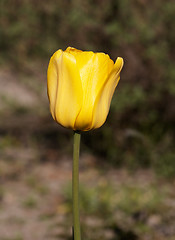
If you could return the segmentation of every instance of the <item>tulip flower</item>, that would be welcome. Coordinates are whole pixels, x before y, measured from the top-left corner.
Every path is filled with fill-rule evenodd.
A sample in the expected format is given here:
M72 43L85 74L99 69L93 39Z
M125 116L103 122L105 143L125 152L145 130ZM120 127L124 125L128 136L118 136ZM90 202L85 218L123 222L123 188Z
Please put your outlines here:
M123 58L118 57L115 63L110 58L107 54L101 53L95 53L91 51L83 51L70 47L68 47L65 51L59 50L54 53L49 62L47 78L48 95L50 103L50 109L52 116L56 122L67 128L70 128L74 130L86 131L98 128L102 126L106 119L109 111L112 96L120 78L120 72L123 66Z
M73 228L74 240L81 240L79 209L79 159L80 137L80 132L98 128L102 126L106 119L108 114L112 97L120 78L120 73L123 66L123 59L119 57L117 59L114 63L107 54L101 53L94 53L91 51L83 51L70 47L68 47L65 51L59 50L54 53L50 60L48 68L47 79L48 79L47 83L48 95L50 103L50 110L54 120L63 126L74 130L73 164L72 177L72 187L73 209Z

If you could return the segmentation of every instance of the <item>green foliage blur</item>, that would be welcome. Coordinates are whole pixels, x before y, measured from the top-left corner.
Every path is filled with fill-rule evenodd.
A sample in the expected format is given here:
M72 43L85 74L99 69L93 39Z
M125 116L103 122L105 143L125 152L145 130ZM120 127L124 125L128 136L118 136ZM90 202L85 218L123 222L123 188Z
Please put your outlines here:
M87 146L89 150L104 159L104 163L108 163L114 166L127 166L132 170L142 167L154 167L158 174L168 177L175 177L175 150L174 146L175 132L175 109L174 105L175 95L175 50L174 46L175 38L175 1L152 0L86 0L82 1L78 0L47 0L0 0L0 65L8 64L17 67L21 71L28 61L40 61L47 64L51 55L59 48L65 49L69 45L84 50L102 51L107 53L115 60L117 56L123 56L125 64L121 75L121 79L112 102L110 113L104 127L96 131L87 133L83 140L83 146Z

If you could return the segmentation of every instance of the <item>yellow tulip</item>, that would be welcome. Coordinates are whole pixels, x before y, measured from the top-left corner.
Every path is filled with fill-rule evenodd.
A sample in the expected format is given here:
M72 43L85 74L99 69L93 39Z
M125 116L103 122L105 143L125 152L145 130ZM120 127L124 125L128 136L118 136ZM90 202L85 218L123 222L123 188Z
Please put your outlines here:
M70 128L74 130L88 131L89 130L98 128L102 126L106 119L109 111L112 96L120 78L120 72L123 66L123 58L118 57L115 63L110 58L107 54L101 53L95 53L91 51L83 51L70 47L68 47L65 51L59 50L54 53L50 60L47 75L47 80L48 95L50 103L50 109L52 116L56 122L67 128Z

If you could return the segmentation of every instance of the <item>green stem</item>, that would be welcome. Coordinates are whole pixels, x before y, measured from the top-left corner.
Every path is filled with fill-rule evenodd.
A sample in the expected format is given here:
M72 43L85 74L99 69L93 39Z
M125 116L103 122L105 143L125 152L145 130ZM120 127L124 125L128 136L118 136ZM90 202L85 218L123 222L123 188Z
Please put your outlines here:
M74 240L81 240L80 224L79 207L79 160L80 142L81 136L80 132L75 131L74 133L74 137L73 154L73 160L72 179L72 189L73 207L73 228Z

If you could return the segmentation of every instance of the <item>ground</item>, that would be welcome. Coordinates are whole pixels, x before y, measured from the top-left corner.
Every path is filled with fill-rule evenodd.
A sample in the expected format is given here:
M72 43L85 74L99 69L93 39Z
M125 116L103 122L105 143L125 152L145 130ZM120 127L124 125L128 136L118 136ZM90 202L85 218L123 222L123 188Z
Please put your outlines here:
M123 169L118 170L112 169L105 170L98 167L97 161L90 155L81 155L80 179L81 185L80 191L81 201L81 220L85 239L107 239L111 240L118 239L137 239L144 240L151 239L160 240L175 239L175 203L174 182L159 181L150 170L139 170L134 175ZM24 150L20 149L23 154L22 159L16 159L16 161L9 159L9 152L4 153L3 159L0 166L1 174L1 192L0 215L0 240L27 240L36 239L38 240L71 239L71 158L63 156L55 162L37 162L31 159L24 159L24 155L34 159L34 153L29 149ZM16 149L11 149L11 153L15 153Z

